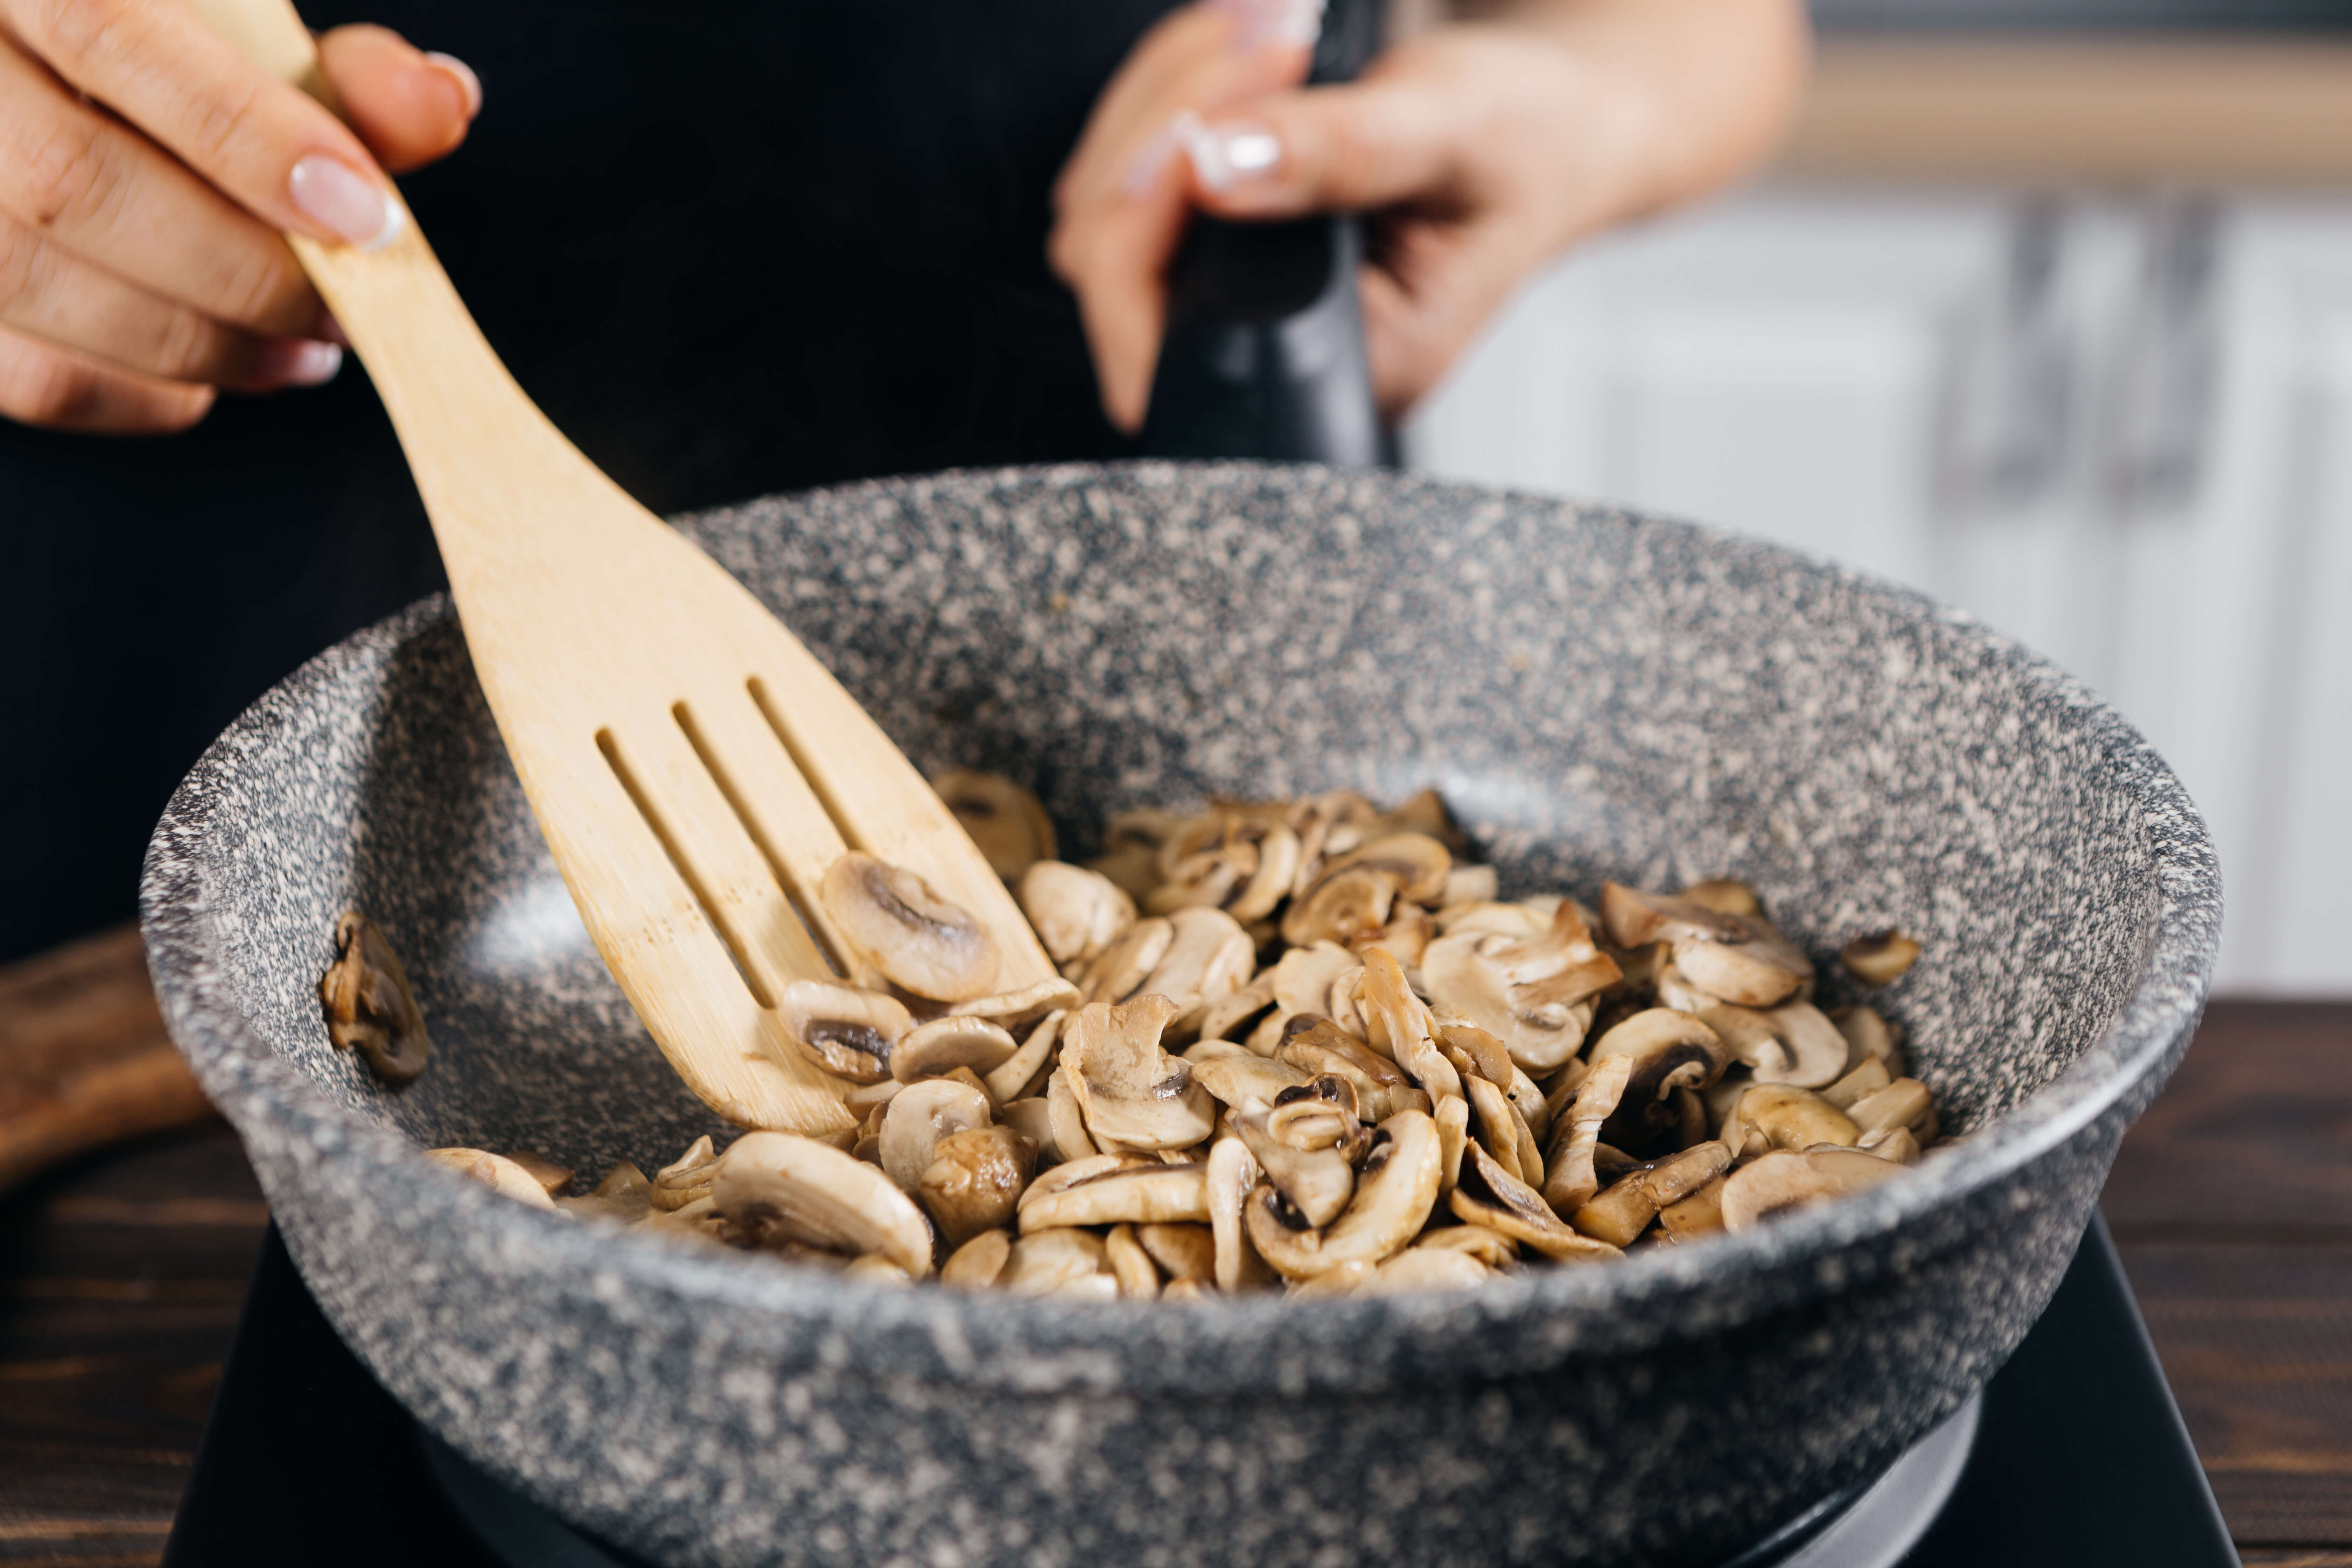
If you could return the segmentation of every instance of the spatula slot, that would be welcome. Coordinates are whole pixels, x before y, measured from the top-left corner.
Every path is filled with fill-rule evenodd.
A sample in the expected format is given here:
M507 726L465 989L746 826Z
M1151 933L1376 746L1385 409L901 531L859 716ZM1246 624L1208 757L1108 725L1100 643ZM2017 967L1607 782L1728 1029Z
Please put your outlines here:
M665 822L663 816L624 757L615 736L608 727L596 732L596 743L614 775L670 860L709 925L719 937L744 984L762 1009L773 1008L774 997L757 976L740 938L708 890Z
M856 813L844 810L842 803L835 799L821 771L812 767L809 760L781 715L781 709L773 702L762 679L754 675L745 682L748 693L792 761L841 834L847 848L872 853L872 847L861 838L856 827Z
M740 790L698 724L689 704L682 700L674 704L671 712L682 733L773 875L777 884L814 942L838 976L850 973L840 952L834 951L825 924L812 917L815 889L802 887L762 826L758 814L750 809Z

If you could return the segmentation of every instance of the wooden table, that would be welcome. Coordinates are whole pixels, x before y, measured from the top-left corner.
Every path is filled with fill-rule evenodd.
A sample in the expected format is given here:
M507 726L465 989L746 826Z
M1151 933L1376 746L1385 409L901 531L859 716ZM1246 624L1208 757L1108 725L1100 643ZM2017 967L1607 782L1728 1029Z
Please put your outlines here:
M2216 1005L2176 1081L2126 1142L2104 1206L2224 1513L2249 1563L2352 1568L2352 1005L2234 1004ZM234 1137L215 1121L83 1157L0 1200L0 1560L100 1567L159 1560L268 1215ZM100 1028L127 1056L159 1034L134 940L117 935L79 950L62 985L53 960L37 996L0 971L0 1051L69 1011L76 1029Z

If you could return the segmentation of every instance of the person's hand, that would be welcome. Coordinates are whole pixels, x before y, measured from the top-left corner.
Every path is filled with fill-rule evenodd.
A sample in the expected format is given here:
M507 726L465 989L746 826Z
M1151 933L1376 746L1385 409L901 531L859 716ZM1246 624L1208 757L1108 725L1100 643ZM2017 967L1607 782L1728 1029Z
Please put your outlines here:
M1108 416L1130 433L1142 422L1165 320L1165 274L1192 209L1234 219L1272 219L1335 209L1371 214L1360 292L1371 374L1382 415L1393 423L1437 382L1486 320L1533 268L1581 236L1721 180L1769 145L1802 71L1802 14L1787 0L1531 0L1493 21L1442 26L1386 51L1352 84L1302 89L1308 51L1297 42L1265 37L1282 0L1208 0L1169 16L1137 46L1104 94L1058 184L1049 260L1077 297Z
M357 132L299 91L254 68L175 0L0 0L0 416L62 430L129 434L175 432L202 419L220 388L256 391L322 383L340 367L339 332L278 232L362 246L386 242L398 232L384 171L402 172L444 156L461 143L481 100L474 73L448 57L426 55L379 26L342 26L320 38L322 68Z

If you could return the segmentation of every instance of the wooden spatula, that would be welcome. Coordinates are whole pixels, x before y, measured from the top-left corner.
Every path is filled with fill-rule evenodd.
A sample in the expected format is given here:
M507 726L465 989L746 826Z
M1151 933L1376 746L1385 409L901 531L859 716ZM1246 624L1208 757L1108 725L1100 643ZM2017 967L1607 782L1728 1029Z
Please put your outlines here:
M526 396L478 329L412 218L394 243L371 254L289 236L295 252L343 327L387 407L433 523L479 680L551 849L597 948L655 1039L695 1093L742 1126L823 1132L852 1125L834 1083L790 1047L772 1004L787 983L833 976L827 954L849 962L815 895L827 868L849 847L916 872L987 926L1000 948L1002 991L1055 978L1054 970L1003 885L925 780L825 669L742 585L593 466ZM197 13L257 64L330 104L312 40L287 0L193 0Z

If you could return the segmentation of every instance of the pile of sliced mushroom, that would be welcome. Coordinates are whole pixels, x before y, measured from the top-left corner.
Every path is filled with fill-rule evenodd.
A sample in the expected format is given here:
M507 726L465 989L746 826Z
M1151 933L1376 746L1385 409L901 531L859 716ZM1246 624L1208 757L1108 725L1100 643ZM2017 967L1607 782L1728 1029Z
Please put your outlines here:
M894 1282L919 1279L1036 1298L1187 1300L1277 1287L1302 1297L1465 1288L1524 1268L1586 1264L1754 1226L1790 1208L1877 1184L1916 1161L1940 1131L1933 1094L1905 1071L1902 1029L1871 1008L1816 1009L1813 963L1771 924L1752 888L1721 879L1667 895L1608 882L1592 909L1561 894L1502 900L1493 868L1464 862L1465 844L1433 791L1384 813L1356 793L1121 816L1089 868L1053 860L1054 833L1038 803L1009 782L965 773L945 780L1063 977L1012 994L991 991L997 957L984 929L908 871L852 854L824 882L827 910L856 944L851 979L789 987L779 1008L800 1053L835 1078L862 1125L835 1141L757 1131L718 1151L707 1138L650 1179L625 1162L586 1194L565 1196L571 1175L541 1161L447 1149L434 1157L522 1201ZM1899 931L1849 942L1843 962L1862 984L1892 982L1920 952Z

